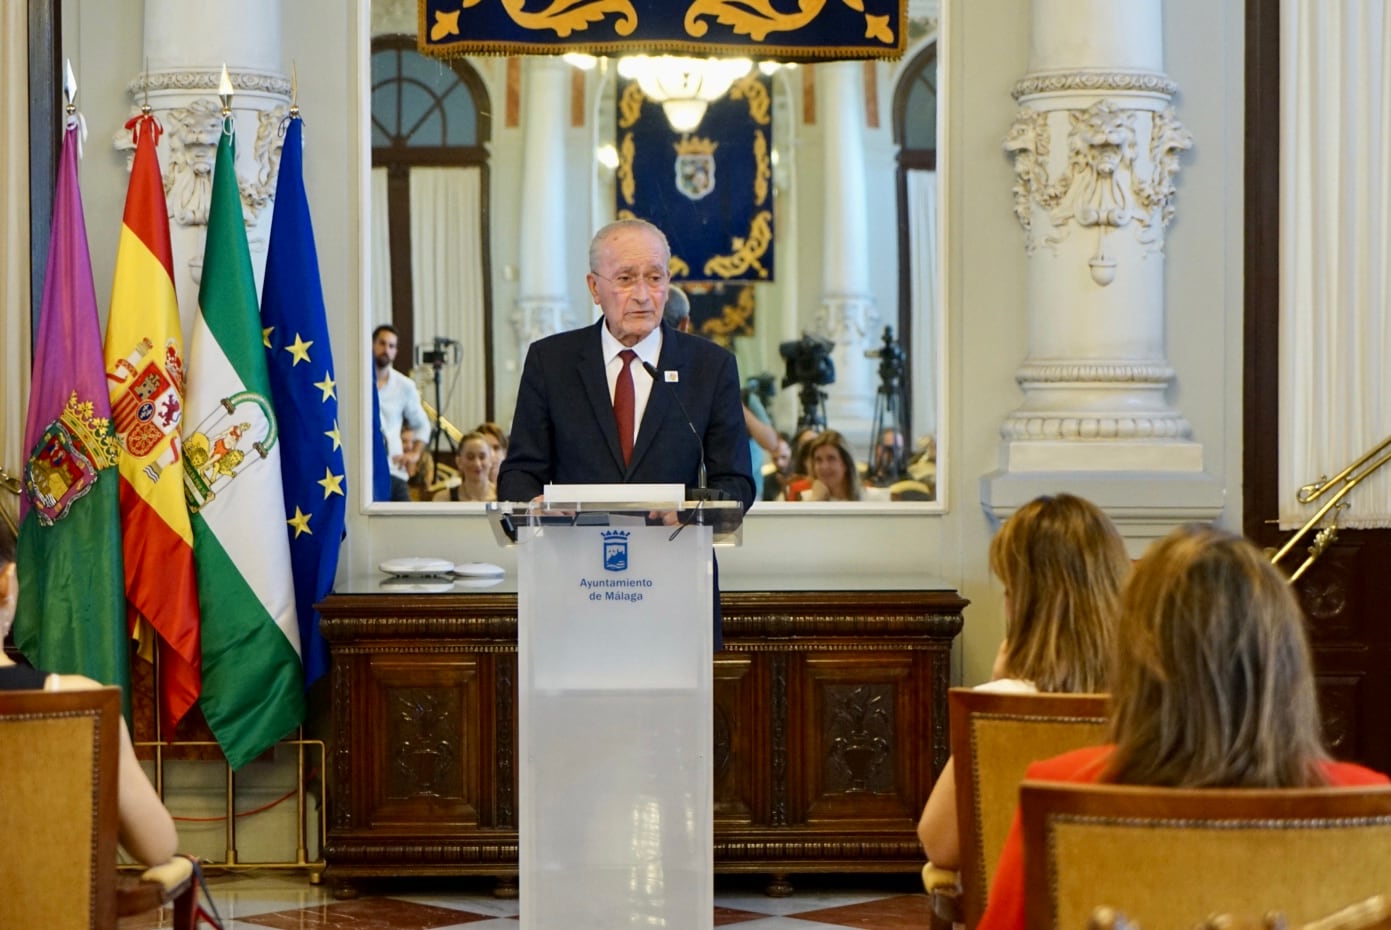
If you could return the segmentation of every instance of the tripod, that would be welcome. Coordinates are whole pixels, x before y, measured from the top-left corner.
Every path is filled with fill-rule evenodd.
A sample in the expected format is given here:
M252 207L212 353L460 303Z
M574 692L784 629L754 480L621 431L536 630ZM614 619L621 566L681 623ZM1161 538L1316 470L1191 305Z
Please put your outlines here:
M448 452L452 453L456 451L456 445L452 430L442 414L442 374L444 366L459 364L461 354L456 340L435 336L432 349L428 343L417 346L417 364L427 364L431 366L433 380L435 429L432 434L430 448L431 456L435 462L440 462L441 436L448 445Z
M799 396L801 410L797 424L797 433L809 428L819 432L825 429L827 421L826 417L825 402L827 395L815 384L808 382L803 382L800 387Z
M875 410L869 444L871 455L867 478L874 484L883 486L897 480L906 473L907 459L906 423L907 403L906 387L904 383L904 357L902 351L893 338L892 327L885 327L881 349L866 351L866 357L879 359L880 384L876 396Z

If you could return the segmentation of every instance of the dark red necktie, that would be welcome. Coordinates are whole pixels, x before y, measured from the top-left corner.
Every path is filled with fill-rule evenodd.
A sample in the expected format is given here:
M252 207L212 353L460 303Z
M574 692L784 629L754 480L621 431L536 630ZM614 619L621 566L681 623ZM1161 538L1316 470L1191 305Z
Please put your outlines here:
M625 466L629 464L633 448L635 407L634 384L630 366L637 354L631 349L625 349L618 354L623 364L618 374L614 392L614 410L621 450Z

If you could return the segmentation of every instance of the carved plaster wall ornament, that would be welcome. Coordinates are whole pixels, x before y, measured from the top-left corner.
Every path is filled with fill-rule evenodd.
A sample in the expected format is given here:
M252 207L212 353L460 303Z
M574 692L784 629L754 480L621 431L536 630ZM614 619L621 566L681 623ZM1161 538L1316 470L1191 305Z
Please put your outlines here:
M559 298L520 298L509 318L519 350L518 357L525 357L527 347L533 342L572 327L567 300Z
M1039 246L1055 246L1067 238L1073 227L1097 229L1097 247L1088 261L1093 282L1104 287L1115 279L1116 263L1105 247L1109 233L1130 226L1136 230L1137 240L1151 251L1162 251L1163 231L1173 216L1178 153L1193 146L1191 136L1168 107L1160 112L1125 107L1105 98L1082 110L1068 110L1070 126L1067 138L1068 159L1065 174L1054 182L1049 171L1050 138L1049 113L1022 106L1004 144L1015 160L1014 211L1025 233L1026 252L1031 255ZM1140 137L1143 128L1149 128L1148 167L1139 163Z
M164 113L160 121L169 131L169 153L165 156L164 185L171 218L181 226L206 225L210 202L212 176L221 126L221 104L211 98L198 98L186 106L175 108ZM255 175L251 179L238 172L239 193L248 224L253 224L273 199L284 137L280 129L288 113L286 104L257 113L257 130L252 148ZM116 150L127 152L127 169L133 157L134 146L128 130L120 129L113 135L113 143ZM140 113L139 108L131 107L131 116Z
M877 332L880 321L880 315L871 296L863 295L833 295L827 295L826 301L814 312L808 330L839 345L856 346L863 344L870 335Z

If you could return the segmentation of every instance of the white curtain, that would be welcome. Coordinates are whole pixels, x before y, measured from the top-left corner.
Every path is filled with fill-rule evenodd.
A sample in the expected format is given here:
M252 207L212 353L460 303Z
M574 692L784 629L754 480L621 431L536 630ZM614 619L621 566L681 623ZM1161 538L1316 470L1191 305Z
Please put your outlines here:
M372 327L392 320L392 302L391 293L392 283L389 226L388 175L387 168L373 168L371 172L371 201L370 210L371 222L370 241L371 257L370 294Z
M939 289L938 189L936 171L907 171L906 176L907 217L910 248L910 294L913 324L910 370L913 374L913 383L911 432L915 439L930 435L938 438L938 385L944 374L938 370L941 363L938 352L939 316L937 304Z
M0 308L0 412L0 465L15 475L24 463L23 435L31 367L29 216L27 61L28 23L25 3L6 3L0 6L0 114L0 183L7 195L0 206ZM3 494L3 505L10 514L16 513L14 498Z
M1391 21L1384 0L1281 0L1280 411L1279 459L1280 521L1286 528L1303 524L1319 505L1298 505L1296 490L1321 475L1333 475L1391 432L1391 195ZM1347 495L1351 507L1338 522L1349 527L1391 527L1391 468L1389 464Z
M437 336L456 341L461 362L441 370L442 415L465 432L482 422L486 412L483 283L481 173L479 168L415 168L410 175L412 262L415 337L418 344L432 343ZM425 399L434 404L433 383L425 389Z

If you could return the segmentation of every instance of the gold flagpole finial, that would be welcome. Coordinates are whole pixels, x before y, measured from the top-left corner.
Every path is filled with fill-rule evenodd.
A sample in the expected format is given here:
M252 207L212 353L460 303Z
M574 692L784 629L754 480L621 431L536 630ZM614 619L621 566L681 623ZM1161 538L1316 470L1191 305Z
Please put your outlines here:
M234 90L225 61L222 66L222 70L219 85L219 96L222 106L222 116L227 119L231 114L231 106Z
M290 81L291 85L291 96L289 112L290 118L294 119L299 117L298 95L297 88L297 64L292 60Z

